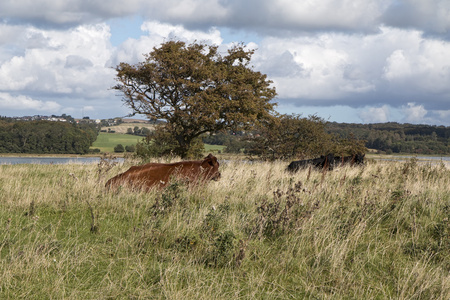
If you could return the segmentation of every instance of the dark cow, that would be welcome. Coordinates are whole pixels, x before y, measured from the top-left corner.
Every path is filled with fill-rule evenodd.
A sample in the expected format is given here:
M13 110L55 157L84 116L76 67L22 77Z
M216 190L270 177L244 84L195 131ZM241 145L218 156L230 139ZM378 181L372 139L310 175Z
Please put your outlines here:
M365 154L353 154L355 155L347 156L336 156L334 157L334 161L336 166L342 166L348 164L351 166L356 165L360 165L364 164L364 160Z
M216 157L210 154L202 160L196 161L184 161L173 163L163 164L165 163L150 163L139 166L133 166L125 172L118 175L108 180L105 186L108 188L115 188L122 185L127 185L136 188L143 189L147 191L153 187L157 187L161 188L167 185L172 179L176 179L189 182L193 184L209 180L216 180L220 179L219 164Z
M325 169L332 170L334 165L334 156L333 154L329 154L325 156L322 156L319 158L304 160L294 161L289 164L287 168L287 171L294 173L301 169L306 167L311 166L315 167L319 169Z

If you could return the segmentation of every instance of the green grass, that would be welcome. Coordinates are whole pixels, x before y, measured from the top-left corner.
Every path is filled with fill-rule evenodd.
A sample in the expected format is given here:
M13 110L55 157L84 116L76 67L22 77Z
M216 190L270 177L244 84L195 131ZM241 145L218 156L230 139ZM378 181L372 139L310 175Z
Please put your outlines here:
M143 138L139 136L117 133L108 133L100 132L96 140L93 144L91 148L98 148L102 152L106 152L110 153L114 152L114 147L118 145L118 144L122 144L124 147L134 145Z
M430 166L412 160L407 162L373 162L362 168L339 168L327 173L305 169L296 174L285 173L286 162L245 164L236 160L221 164L222 179L193 189L175 183L164 190L147 193L122 189L115 192L105 191L104 186L107 179L127 169L132 163L127 161L122 165L73 165L0 165L0 279L0 299L131 299L418 299L450 299L450 170L443 165Z
M93 144L91 148L93 149L98 148L101 152L108 153L114 153L114 147L118 145L118 144L122 144L124 147L134 145L138 142L142 140L142 137L138 136L119 133L110 133L100 132L96 140ZM205 152L210 153L216 153L224 150L227 146L217 145L211 145L205 144Z
M216 145L204 144L204 151L208 153L212 153L223 152L225 150L226 146L220 145Z

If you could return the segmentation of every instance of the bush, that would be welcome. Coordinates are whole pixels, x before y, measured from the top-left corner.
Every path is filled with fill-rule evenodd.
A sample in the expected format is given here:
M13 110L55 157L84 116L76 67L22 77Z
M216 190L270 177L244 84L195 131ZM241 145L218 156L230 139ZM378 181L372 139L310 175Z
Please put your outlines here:
M136 147L134 146L136 145L129 145L125 146L126 153L127 152L135 152Z
M118 153L122 153L125 152L125 149L123 145L121 144L119 144L114 147L114 152Z
M99 153L102 151L98 148L93 148L95 149L91 149L90 148L89 153L95 153L93 154Z
M258 156L262 159L271 161L281 159L291 159L297 157L314 157L331 153L333 146L332 137L325 130L326 121L314 115L304 118L299 115L281 115L270 122L262 125L258 128L254 138L251 139L248 147L246 147L246 153L251 156Z

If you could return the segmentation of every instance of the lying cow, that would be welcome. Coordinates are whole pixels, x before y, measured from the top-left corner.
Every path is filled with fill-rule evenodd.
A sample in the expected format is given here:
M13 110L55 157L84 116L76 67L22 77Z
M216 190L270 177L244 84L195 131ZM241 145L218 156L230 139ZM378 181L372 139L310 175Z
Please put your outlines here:
M360 165L364 164L364 160L365 154L353 154L355 155L347 156L335 156L334 159L336 165L340 165L342 166L346 164L348 164L351 166L356 165Z
M329 154L325 156L322 156L319 158L304 160L294 161L289 164L287 168L287 171L294 173L301 169L306 167L311 166L321 169L326 169L331 170L333 169L334 161L334 156L333 154Z
M191 183L197 183L209 180L216 180L220 179L219 164L216 157L210 154L202 160L196 161L184 161L173 163L163 164L165 163L150 163L139 166L133 166L125 172L118 175L108 180L105 186L108 188L115 188L122 185L127 185L136 188L143 189L147 191L154 187L165 187L173 178Z

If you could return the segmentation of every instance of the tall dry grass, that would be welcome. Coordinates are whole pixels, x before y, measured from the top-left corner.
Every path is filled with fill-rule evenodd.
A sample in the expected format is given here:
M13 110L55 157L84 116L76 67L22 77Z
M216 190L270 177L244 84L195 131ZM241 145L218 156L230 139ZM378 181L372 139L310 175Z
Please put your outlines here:
M204 299L297 299L301 298L342 299L450 299L450 170L444 165L425 165L412 160L403 163L370 163L364 167L341 167L329 172L305 169L295 174L285 173L286 162L248 164L233 160L221 165L222 179L194 189L175 183L164 190L146 193L124 189L112 193L103 189L106 180L127 168L131 162L124 165L0 165L0 267L0 298L15 299L67 298Z

